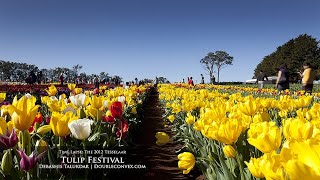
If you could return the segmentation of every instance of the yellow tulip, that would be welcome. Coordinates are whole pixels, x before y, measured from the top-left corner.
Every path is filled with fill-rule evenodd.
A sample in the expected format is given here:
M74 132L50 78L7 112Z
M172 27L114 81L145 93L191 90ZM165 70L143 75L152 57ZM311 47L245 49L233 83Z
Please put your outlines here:
M48 96L55 96L56 95L58 91L56 87L53 85L52 85L48 88L49 89L45 91L48 93Z
M41 101L43 104L47 104L47 101L51 98L48 96L43 96L42 98L41 96Z
M87 115L92 117L93 119L101 121L99 120L102 120L103 111L102 111L99 109L97 109L93 107L90 105L88 106L87 107L85 111Z
M217 131L216 129L215 139L228 145L231 144L235 143L238 139L238 138L241 134L243 130L242 122L236 119L230 119L225 122L226 123L216 124Z
M131 111L131 113L136 114L137 114L137 112L136 107L133 107Z
M285 174L285 171L281 164L281 159L280 154L278 154L274 151L270 152L272 153L268 153L264 154L262 158L264 159L263 164L261 170L264 175L266 179L270 180L277 179L284 180L288 180L288 178Z
M172 104L172 109L173 107L172 112L177 114L177 113L181 112L181 105L176 102Z
M50 111L53 112L60 112L61 110L61 103L59 103L58 99L54 98L56 99L49 98L47 101L47 106L48 106Z
M262 170L264 163L265 160L262 157L258 158L253 158L251 157L249 162L244 162L247 166L252 175L257 178L263 178L265 177L261 170Z
M174 115L170 115L168 118L168 120L172 123L175 119Z
M244 103L240 104L239 109L242 113L249 116L253 116L257 111L259 107L258 104L255 99L250 99L248 100Z
M4 116L9 115L8 106L9 105L2 105L0 110L1 112L0 116L2 117L6 117Z
M253 118L253 122L256 123L260 122L269 121L270 120L270 116L267 112L263 111L264 112L257 113Z
M0 135L5 135L7 130L7 124L4 118L2 117L0 117Z
M193 154L189 152L184 152L178 155L178 167L183 170L183 174L187 174L192 170L195 165L195 158Z
M75 95L82 93L82 88L75 88L74 91Z
M235 157L237 153L233 146L229 145L227 145L223 147L223 151L226 156L226 157L231 158Z
M71 121L75 120L79 118L70 111L69 111L64 114L56 113L58 112L53 112L51 117L50 124L52 130L54 134L54 135L59 136L66 136L70 134L70 131L68 127L68 123L73 122Z
M75 89L76 85L77 84L68 84L68 89L69 87L70 91L73 91Z
M283 133L286 139L310 139L312 136L314 127L312 123L299 118L295 119L287 119L283 121Z
M1 103L5 100L6 96L6 93L0 93L0 103Z
M9 121L8 123L7 121L7 127L9 131L9 132L13 132L12 131L14 127L13 121Z
M185 120L187 123L188 124L190 125L194 123L195 121L195 117L189 112L188 111L187 116Z
M297 108L301 108L309 106L312 100L313 100L313 96L303 96L299 97L299 98L295 100L295 103Z
M21 97L18 101L16 96L14 99L12 105L9 105L8 108L9 113L11 116L11 120L13 121L14 127L15 127L21 131L27 130L32 124L38 112L39 105L35 105L36 99L35 97L28 94Z
M38 153L40 154L48 149L48 146L46 141L42 139L40 139L36 141L35 147Z
M289 175L290 179L298 180L299 179L320 179L320 141L315 139L311 139L309 140L292 140L287 143L286 147L283 147L280 153L282 164L287 174Z
M42 126L37 129L37 133L43 135L49 132L50 130L51 132L51 126L49 125L44 125Z
M160 146L167 144L170 140L170 139L169 135L163 132L157 132L155 136L157 139L156 143L159 147Z
M99 96L99 97L96 95L95 95L91 97L90 102L91 106L94 108L99 109L103 107L104 101L105 98L103 96Z
M247 139L249 143L250 144L254 146L262 152L264 153L268 153L279 148L281 144L281 136L280 129L276 126L274 122L261 122L259 123L253 123L250 125L250 129L248 131L248 139Z

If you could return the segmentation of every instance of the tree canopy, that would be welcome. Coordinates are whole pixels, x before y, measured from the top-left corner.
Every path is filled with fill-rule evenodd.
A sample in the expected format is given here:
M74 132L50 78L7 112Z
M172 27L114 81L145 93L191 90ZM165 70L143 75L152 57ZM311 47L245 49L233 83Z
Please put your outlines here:
M203 66L209 73L211 83L213 83L214 80L212 79L215 79L214 74L214 67L218 68L217 69L217 74L218 78L217 80L219 83L220 73L221 69L227 65L232 65L233 59L234 58L227 53L228 52L222 51L217 51L215 52L209 52L205 57L200 60L200 62Z
M267 76L273 76L277 75L278 67L282 64L287 64L288 69L290 74L290 80L293 82L297 81L300 78L296 71L302 70L303 62L307 61L311 64L313 68L317 70L320 64L320 52L319 43L316 39L311 36L306 34L302 34L295 38L290 40L284 44L278 47L275 52L273 52L269 55L265 56L261 62L257 66L254 72L255 77L261 70L265 72Z
M82 80L86 82L93 79L94 75L98 76L101 79L108 78L106 77L111 77L108 73L104 72L100 72L100 74L94 74L88 75L84 72L79 73L83 66L78 64L73 66L72 68L62 67L58 67L47 69L39 69L36 65L32 65L24 63L12 62L8 61L0 60L0 81L3 81L8 80L18 82L22 82L26 81L26 79L30 74L31 70L35 73L42 71L43 77L43 81L46 82L51 82L58 81L61 73L65 73L65 81L68 82L75 82L77 76L80 76ZM122 78L118 76L115 75L114 78L120 82Z

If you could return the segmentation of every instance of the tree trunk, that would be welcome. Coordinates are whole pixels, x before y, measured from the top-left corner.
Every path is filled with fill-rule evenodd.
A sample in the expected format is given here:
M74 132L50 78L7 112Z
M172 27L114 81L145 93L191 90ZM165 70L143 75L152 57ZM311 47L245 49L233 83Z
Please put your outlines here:
M217 74L217 81L219 84L220 80L219 79L220 69L218 69Z

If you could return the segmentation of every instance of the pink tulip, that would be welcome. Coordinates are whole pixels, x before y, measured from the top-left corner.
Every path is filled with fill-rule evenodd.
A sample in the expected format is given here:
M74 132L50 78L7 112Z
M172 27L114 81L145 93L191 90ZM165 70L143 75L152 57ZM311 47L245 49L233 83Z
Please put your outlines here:
M38 155L37 151L32 152L30 156L27 156L23 150L21 149L18 150L18 151L21 158L20 163L20 168L25 171L28 171L32 169L42 157L46 151L41 153L41 154Z
M17 134L16 133L14 129L13 129L11 133L10 133L8 129L7 130L5 135L0 135L0 147L5 148L3 149L8 149L13 147L17 144L18 140Z

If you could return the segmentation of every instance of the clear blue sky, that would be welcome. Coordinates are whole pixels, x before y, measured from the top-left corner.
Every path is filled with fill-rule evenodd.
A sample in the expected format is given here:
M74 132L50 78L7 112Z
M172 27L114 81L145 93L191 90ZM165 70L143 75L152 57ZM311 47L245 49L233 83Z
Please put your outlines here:
M133 80L136 76L140 79L145 77L154 79L156 75L165 77L172 81L180 81L188 76L193 76L196 82L200 82L200 74L204 73L207 82L209 78L199 61L210 51L224 50L235 58L232 66L228 66L221 71L221 81L243 81L252 77L254 69L263 57L275 51L277 47L300 34L306 33L320 40L320 0L287 0L283 1L277 0L260 1L254 0L231 1L205 0L89 0L0 0L0 59L35 64L40 68L71 67L76 64L84 65L82 71L90 74L105 71L112 75L119 75L126 80Z

